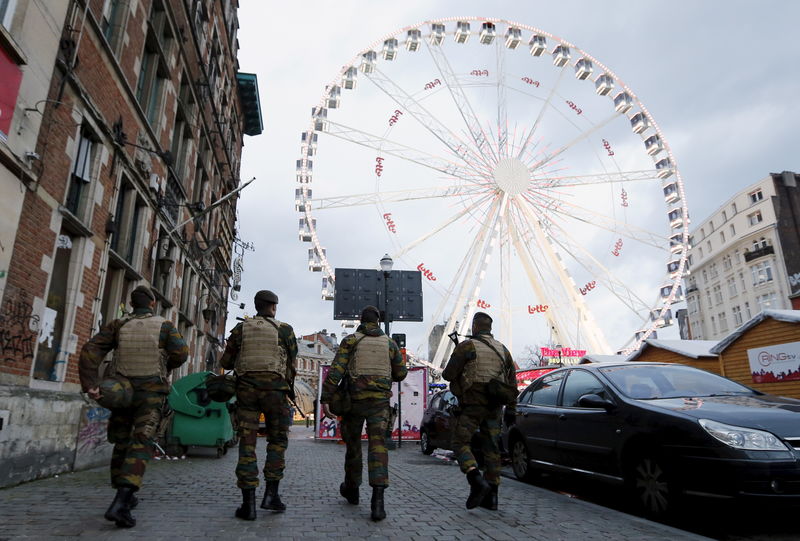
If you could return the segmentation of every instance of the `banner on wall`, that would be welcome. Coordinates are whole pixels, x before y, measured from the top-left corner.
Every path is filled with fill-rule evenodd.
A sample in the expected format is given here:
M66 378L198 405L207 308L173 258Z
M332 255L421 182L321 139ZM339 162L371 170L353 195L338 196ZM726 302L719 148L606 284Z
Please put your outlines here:
M22 78L22 72L17 64L4 49L0 46L0 140L7 140L16 104L18 94Z
M427 405L427 367L414 367L408 369L408 376L400 385L402 417L399 422L395 421L392 432L392 438L396 440L402 426L402 440L415 441L420 439L420 427L423 414ZM339 420L326 417L323 412L320 401L322 385L330 369L328 365L320 365L316 417L319 421L315 437L324 440L341 440ZM393 395L389 404L393 407L398 403L398 383L393 383ZM364 427L361 438L367 440L366 432Z
M753 383L768 383L800 380L800 342L792 342L772 346L748 349L747 352Z

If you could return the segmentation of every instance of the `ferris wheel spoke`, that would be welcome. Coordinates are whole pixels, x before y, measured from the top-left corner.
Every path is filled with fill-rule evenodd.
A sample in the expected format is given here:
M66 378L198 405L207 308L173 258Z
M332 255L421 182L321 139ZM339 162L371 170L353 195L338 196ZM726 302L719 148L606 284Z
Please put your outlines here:
M324 210L338 208L421 200L428 199L459 197L467 197L479 195L491 196L491 188L485 186L460 184L456 185L396 191L376 192L310 199L311 207L315 210Z
M429 232L425 234L403 247L393 255L393 259L398 259L406 254L422 243L426 241L456 222L487 201L494 194L487 194L476 201L442 222Z
M566 70L561 69L555 83L551 89L538 114L519 151L516 158L520 159L524 156L528 146L530 143L543 117L545 112L550 106L553 96L554 96Z
M491 166L485 161L482 155L474 152L467 143L447 127L416 99L404 90L389 77L376 68L373 73L367 76L369 80L388 96L449 149L451 153L460 158L470 168L478 174L483 174L477 161L487 168Z
M628 239L663 250L669 245L669 239L663 236L627 223L623 222L611 217L562 199L558 201L557 205L551 206L549 210L561 215L619 235L624 239Z
M559 187L557 188L575 187L587 185L597 185L623 183L628 182L661 181L655 169L648 170L624 171L609 172L594 174L562 176L535 176L534 181L537 187L548 188Z
M507 148L508 144L508 130L507 107L505 76L505 48L500 39L495 39L496 51L497 91L497 137L498 153L500 158L506 157L508 152Z
M459 111L478 150L486 163L496 162L498 158L490 144L486 135L466 95L445 54L443 46L432 46L426 41L426 46L448 88L456 106Z
M604 286L635 314L641 316L644 312L649 313L651 306L637 295L620 280L614 276L612 272L587 250L567 231L558 224L554 222L553 227L558 230L561 234L551 236L552 241L557 245L579 265L585 269L592 277Z
M546 156L530 168L533 170L544 166L571 148L576 144L584 140L597 131L608 124L619 116L619 113L615 113L601 122L584 131L567 143L551 154Z
M519 204L517 207L531 229L536 243L545 254L543 261L549 261L551 268L557 276L560 283L576 312L580 325L580 332L586 339L594 352L606 352L610 349L602 332L578 291L575 283L553 246L549 236L544 233L540 220L527 204Z
M472 182L485 181L485 177L465 168L458 164L446 159L409 146L398 143L376 135L330 121L328 121L328 134L353 143L373 149L379 152L397 157L460 179Z

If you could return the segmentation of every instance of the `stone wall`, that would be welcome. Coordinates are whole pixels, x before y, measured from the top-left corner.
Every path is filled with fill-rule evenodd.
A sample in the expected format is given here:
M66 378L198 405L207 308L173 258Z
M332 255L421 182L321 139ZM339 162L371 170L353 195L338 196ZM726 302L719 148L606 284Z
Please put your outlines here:
M0 417L2 421L0 432L0 487L8 486L73 470L97 466L109 462L111 446L105 442L105 428L107 423L108 411L102 408L88 406L78 394L36 390L19 386L0 385Z

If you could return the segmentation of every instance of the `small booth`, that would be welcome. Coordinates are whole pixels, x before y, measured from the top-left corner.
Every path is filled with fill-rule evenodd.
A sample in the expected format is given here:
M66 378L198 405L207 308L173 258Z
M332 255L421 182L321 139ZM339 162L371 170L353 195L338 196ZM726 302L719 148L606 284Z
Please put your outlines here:
M719 343L717 341L699 340L669 340L647 339L639 350L633 353L628 359L629 361L675 363L683 364L718 374L722 374L717 355L710 350Z
M800 398L800 310L764 310L711 348L710 352L718 356L721 375L766 393L793 398Z

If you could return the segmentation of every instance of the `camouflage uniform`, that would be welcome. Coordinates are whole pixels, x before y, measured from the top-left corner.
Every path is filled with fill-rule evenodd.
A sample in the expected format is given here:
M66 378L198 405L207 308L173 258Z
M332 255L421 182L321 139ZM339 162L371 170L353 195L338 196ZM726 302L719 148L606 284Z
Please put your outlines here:
M496 486L500 484L501 463L497 440L500 433L502 405L490 405L486 393L486 383L475 383L463 389L463 377L467 364L477 358L475 346L472 340L464 340L455 348L442 375L444 379L451 382L451 389L459 401L459 411L452 438L453 447L462 472L466 473L470 469L478 466L470 445L472 437L476 430L480 430L480 439L485 460L485 478L488 483ZM506 383L516 386L514 362L509 351L504 346L499 353L503 354L505 365L503 369ZM477 335L492 338L491 331L479 331ZM505 410L510 413L515 410L516 404L507 404Z
M282 480L285 466L284 456L288 443L287 432L292 422L287 395L293 392L293 385L296 372L295 361L297 354L297 343L293 329L289 324L281 323L278 329L279 342L286 352L286 367L284 375L271 372L248 372L239 376L237 383L237 412L239 424L239 458L236 469L237 485L241 489L254 488L259 485L256 447L259 416L264 413L268 439L267 456L263 471L265 482ZM219 364L224 368L233 369L242 348L243 338L243 324L239 323L231 332ZM260 314L254 317L266 318L267 316Z
M111 483L114 488L129 487L140 488L147 464L154 451L153 438L158 427L164 402L169 391L169 384L159 373L149 376L128 378L134 390L132 403L129 407L112 409L108 427L108 441L114 444L110 468ZM130 318L117 319L104 326L83 348L79 360L79 373L83 392L99 386L98 367L108 353L119 347L119 332L121 327L130 320L153 315L149 308L136 308ZM170 321L164 321L160 329L158 343L165 356L167 370L172 370L183 364L188 359L188 348L182 336Z
M347 447L345 462L345 484L350 487L357 487L361 484L363 467L362 460L361 431L366 421L368 440L368 466L369 484L373 487L388 487L388 454L385 442L386 431L389 414L389 400L392 395L391 386L393 381L402 381L407 376L407 369L397 344L389 339L389 360L391 367L391 377L381 377L361 375L351 381L351 391L352 409L343 416L341 425L342 437ZM358 338L355 333L342 340L322 388L320 403L330 403L331 397L337 386L348 370L348 365ZM385 336L377 323L364 323L359 326L356 332L369 336Z

